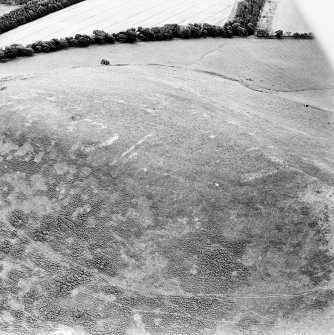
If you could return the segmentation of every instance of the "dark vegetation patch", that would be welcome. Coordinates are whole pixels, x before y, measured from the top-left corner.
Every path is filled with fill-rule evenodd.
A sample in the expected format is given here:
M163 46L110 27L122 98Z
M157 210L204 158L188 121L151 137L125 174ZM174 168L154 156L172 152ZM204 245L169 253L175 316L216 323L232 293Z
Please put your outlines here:
M156 335L183 334L191 334L198 335L203 334L204 329L212 329L216 322L199 318L194 318L185 314L163 314L148 312L142 312L142 319L145 324L145 329L151 333L149 334Z
M28 222L28 215L21 210L20 209L16 209L12 211L11 211L8 217L8 222L15 228L21 228L26 226Z
M333 272L334 268L334 255L328 250L324 250L320 249L315 251L315 252L308 256L307 260L306 265L301 268L301 272L309 277L309 278L314 285L318 285L325 281L329 281Z
M256 317L252 316L245 316L240 320L238 321L237 326L239 328L243 331L247 331L251 329L255 326L255 327L259 325L261 322Z
M256 31L256 35L257 37L268 38L273 38L282 39L283 37L285 38L304 39L314 39L314 36L312 32L308 33L300 33L296 32L292 34L291 32L285 32L281 30L277 30L275 33L275 35L270 35L270 33L268 29L257 29Z
M40 302L36 308L38 316L42 321L57 322L62 322L66 317L66 309L55 302L51 300L47 299L44 299L44 300Z
M5 199L12 193L14 189L11 183L3 181L0 181L0 193L2 198Z
M332 289L327 289L329 290L325 290L321 291L313 297L309 299L308 304L308 309L318 309L323 310L329 307L333 304L334 300L334 290Z
M242 286L249 284L248 278L250 274L250 269L241 263L241 259L250 241L245 239L225 239L222 226L222 232L212 233L209 228L198 233L188 233L185 237L172 241L167 240L166 248L163 248L164 254L169 260L168 272L171 276L179 278L185 290L198 293L214 293L231 292ZM194 264L197 269L196 274L191 274L190 270ZM180 260L189 260L185 262Z
M49 284L49 288L48 290L52 296L59 298L60 297L66 297L71 291L77 287L86 283L90 280L91 276L90 272L82 267L78 267L63 271L59 273L54 276Z

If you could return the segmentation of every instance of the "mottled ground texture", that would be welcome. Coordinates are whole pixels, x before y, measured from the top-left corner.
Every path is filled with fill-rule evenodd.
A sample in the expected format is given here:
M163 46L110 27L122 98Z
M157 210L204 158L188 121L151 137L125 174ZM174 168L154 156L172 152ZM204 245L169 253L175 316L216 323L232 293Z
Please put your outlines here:
M97 47L81 50L73 50L0 64L0 216L1 224L0 239L0 334L104 335L233 335L244 334L331 335L334 329L333 234L333 98L334 78L315 41L231 40L208 39L200 41L180 41ZM112 66L98 65L102 57L109 59Z

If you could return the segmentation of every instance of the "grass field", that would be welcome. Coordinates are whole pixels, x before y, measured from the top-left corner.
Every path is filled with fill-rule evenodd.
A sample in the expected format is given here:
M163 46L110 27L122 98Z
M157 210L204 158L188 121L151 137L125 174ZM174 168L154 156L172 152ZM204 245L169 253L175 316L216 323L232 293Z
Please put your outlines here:
M309 26L300 13L294 2L290 0L281 0L278 6L277 11L274 18L272 27L273 31L281 29L285 32L290 32L295 33L293 32L304 33L309 33L311 30Z
M40 40L49 40L56 37L57 38L69 36L73 36L77 33L84 33L91 34L94 29L103 29L111 33L120 31L128 28L142 26L146 27L155 26L159 26L169 23L187 24L197 22L204 22L222 25L230 16L234 8L235 0L211 0L207 1L193 0L180 1L174 0L169 1L161 0L146 0L138 2L138 0L87 0L83 2L47 16L38 20L17 28L0 36L0 47L14 43L28 44Z
M292 0L272 0L266 2L264 7L260 18L258 27L262 29L268 29L272 35L276 30L283 30L285 34L287 32L296 33L294 32L303 33L307 33L311 32L310 27L300 13L294 1Z
M242 334L289 335L293 334L326 335L333 329L333 230L334 158L332 149L334 103L328 98L334 87L334 77L315 41L243 39L207 39L196 41L176 41L93 47L83 50L76 49L0 64L0 131L2 135L0 168L2 241L0 245L2 297L6 298L8 307L1 315L0 334L55 334L67 330L69 334L231 335ZM111 66L99 66L101 58L110 59ZM24 311L22 318L16 310Z

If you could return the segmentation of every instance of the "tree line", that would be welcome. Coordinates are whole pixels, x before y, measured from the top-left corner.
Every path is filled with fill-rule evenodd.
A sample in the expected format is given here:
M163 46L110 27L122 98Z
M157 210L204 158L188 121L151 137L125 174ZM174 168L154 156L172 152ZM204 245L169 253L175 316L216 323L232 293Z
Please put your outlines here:
M161 27L157 27L145 28L141 27L128 29L120 32L111 34L100 30L95 30L92 35L78 34L73 37L69 37L58 39L55 38L49 41L39 41L26 46L15 44L8 46L4 50L0 49L0 61L23 56L31 56L35 53L46 53L68 48L73 47L87 47L95 44L134 43L138 41L155 41L172 40L173 38L190 39L213 37L231 38L234 36L245 37L254 34L257 21L265 0L245 0L238 4L234 20L226 22L223 26L213 25L206 23L196 23L183 26L176 24L167 24ZM30 2L26 5L0 18L0 33L11 29L17 24L20 17L21 23L28 18L31 22L34 18L33 12L40 17L46 15L48 10L68 6L84 0L57 0L43 1L35 0L35 2ZM7 19L14 16L13 22ZM28 8L34 9L30 12ZM21 9L20 15L18 14Z
M313 33L302 33L294 32L296 33L289 32L285 32L285 34L282 30L278 30L274 32L274 35L271 35L267 29L258 29L256 32L256 36L261 37L275 37L278 39L280 39L284 37L292 37L295 39L314 39L314 37Z
M24 46L20 44L13 44L3 49L0 48L0 60L13 59L17 57L27 56L31 56L35 53L47 53L69 48L78 47L87 47L91 45L102 44L127 43L134 43L138 41L158 41L171 40L175 38L186 39L193 39L211 37L231 38L235 35L240 36L246 36L255 32L252 24L245 28L238 22L228 22L221 26L211 25L206 23L202 24L198 23L181 26L177 24L167 24L161 27L143 28L144 27L132 28L116 33L111 34L101 30L95 30L92 35L81 34L77 34L73 37L68 37L59 39L54 38L49 41L40 41Z

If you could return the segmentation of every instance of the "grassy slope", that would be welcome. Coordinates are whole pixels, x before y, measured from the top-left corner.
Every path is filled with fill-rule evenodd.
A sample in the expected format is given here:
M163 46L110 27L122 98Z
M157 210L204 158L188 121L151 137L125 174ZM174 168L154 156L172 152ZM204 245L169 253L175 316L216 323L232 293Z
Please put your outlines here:
M48 40L55 37L63 37L75 35L77 33L86 33L90 34L94 29L103 29L109 32L117 32L123 29L140 26L157 26L169 23L175 23L186 24L194 22L205 22L222 25L228 18L233 8L234 0L223 0L225 1L212 0L204 2L199 0L176 1L148 0L139 2L136 0L117 1L99 0L88 0L70 7L34 22L27 24L0 36L0 47L14 43L28 44L40 40Z
M0 123L8 141L25 148L24 143L32 143L34 154L21 149L11 158L3 154L1 179L12 185L11 194L3 193L9 202L2 208L0 220L7 222L6 213L15 208L24 208L34 226L41 222L43 214L64 215L87 228L87 233L77 228L56 240L24 247L32 253L27 257L34 262L52 288L52 272L48 274L48 267L32 258L37 251L59 264L61 272L74 259L85 268L88 259L102 250L113 259L114 274L106 273L107 269L95 273L88 284L78 287L73 295L55 299L51 309L62 309L62 323L74 327L79 324L88 331L97 327L137 334L145 330L151 334L203 334L207 328L210 334L236 334L248 331L257 334L280 334L287 329L312 335L324 334L333 327L330 308L333 300L331 273L331 256L322 265L321 260L332 245L333 203L333 156L330 151L333 140L333 112L304 106L288 93L279 91L318 89L318 98L334 86L334 78L315 41L291 41L207 39L203 41L178 41L121 46L92 47L84 51L73 50L16 61L1 67L2 94ZM74 303L81 306L92 319L72 321L69 306ZM101 204L84 219L77 219L78 209L88 204L93 207L95 202ZM121 66L98 66L102 56ZM35 285L53 293L43 280L37 277ZM38 163L37 152L44 152L44 158ZM31 227L27 226L19 231L28 235ZM238 47L248 52L235 56ZM314 57L304 59L311 49ZM29 183L36 188L31 191L25 186ZM40 297L36 310L46 297ZM312 91L307 101L312 105ZM32 284L24 281L24 289ZM109 294L101 294L108 286ZM16 264L22 268L23 260Z

